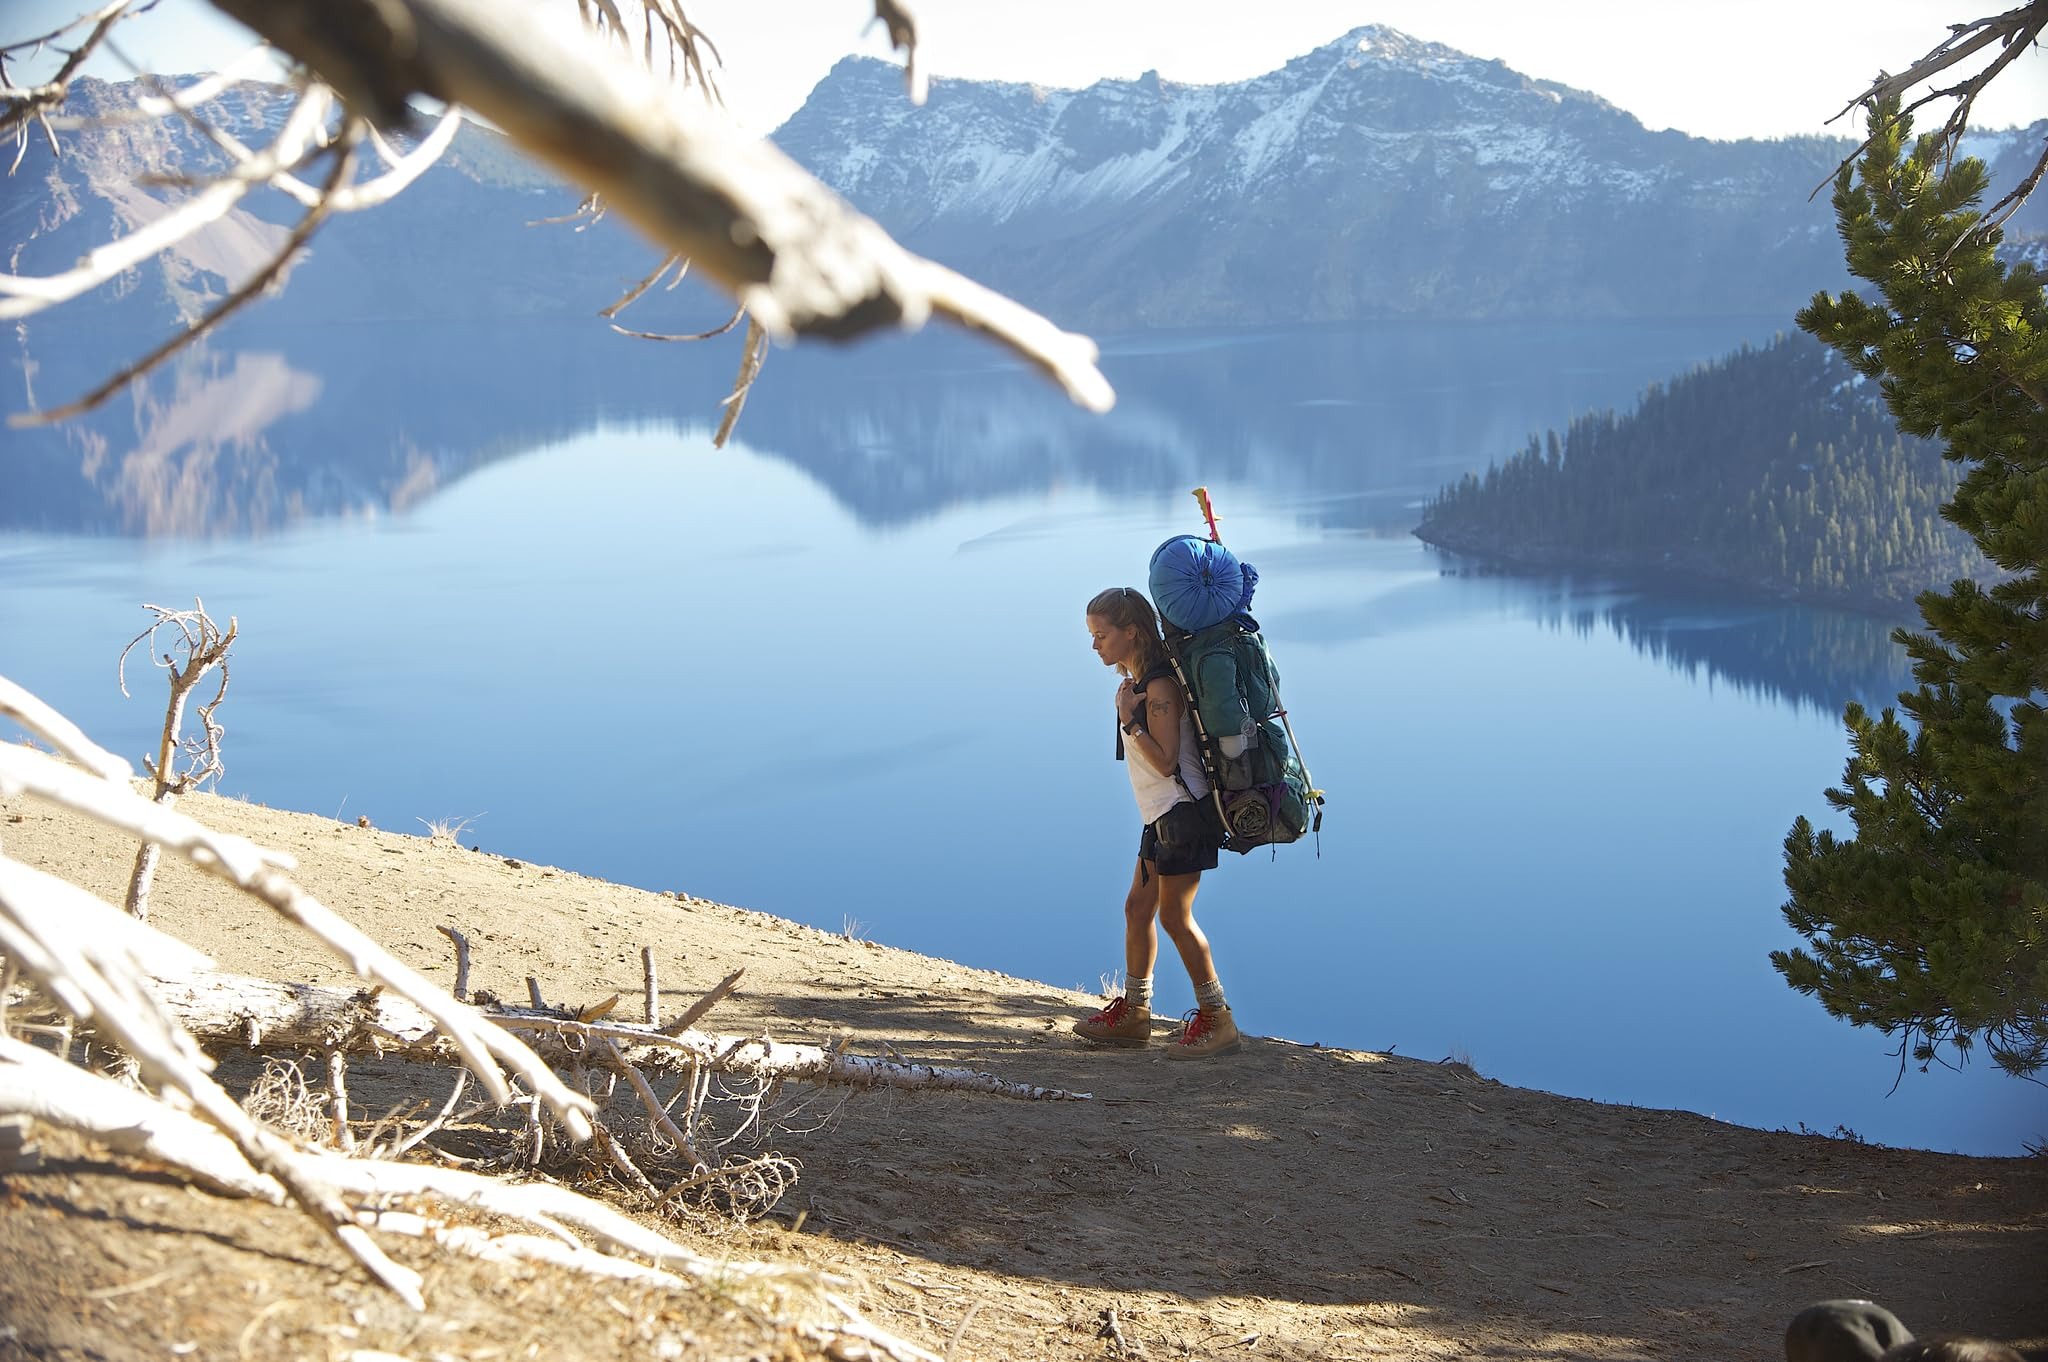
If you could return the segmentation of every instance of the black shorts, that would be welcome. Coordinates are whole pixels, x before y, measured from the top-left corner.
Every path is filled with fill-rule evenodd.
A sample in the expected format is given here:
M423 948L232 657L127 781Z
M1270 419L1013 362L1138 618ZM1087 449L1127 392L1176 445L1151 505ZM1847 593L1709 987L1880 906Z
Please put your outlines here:
M1143 827L1138 855L1141 860L1151 862L1160 875L1186 875L1217 868L1220 840L1212 826L1213 821L1202 803L1184 800L1170 808L1160 819Z

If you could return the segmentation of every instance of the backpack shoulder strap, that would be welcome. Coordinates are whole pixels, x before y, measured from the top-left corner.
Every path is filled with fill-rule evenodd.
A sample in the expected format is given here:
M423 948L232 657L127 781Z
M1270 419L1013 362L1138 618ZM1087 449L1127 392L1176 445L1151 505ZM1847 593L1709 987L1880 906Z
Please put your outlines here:
M1153 681L1160 679L1177 679L1176 671L1170 662L1156 667L1142 675L1135 683L1135 689L1142 694Z

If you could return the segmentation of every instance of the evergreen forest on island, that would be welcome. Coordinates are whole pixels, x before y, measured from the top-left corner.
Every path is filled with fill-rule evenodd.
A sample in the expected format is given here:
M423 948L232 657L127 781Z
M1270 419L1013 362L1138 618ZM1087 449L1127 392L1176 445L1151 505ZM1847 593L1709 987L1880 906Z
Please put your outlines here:
M1876 388L1831 350L1797 332L1758 348L1747 347L1644 392L1633 412L1597 411L1575 417L1562 435L1552 429L1500 463L1447 486L1429 503L1416 534L1437 546L1530 567L1587 566L1680 572L1783 596L1890 612L1908 609L1919 592L1961 578L1983 578L1991 567L1969 537L1939 514L1963 474L1942 457L1940 442L1901 433Z

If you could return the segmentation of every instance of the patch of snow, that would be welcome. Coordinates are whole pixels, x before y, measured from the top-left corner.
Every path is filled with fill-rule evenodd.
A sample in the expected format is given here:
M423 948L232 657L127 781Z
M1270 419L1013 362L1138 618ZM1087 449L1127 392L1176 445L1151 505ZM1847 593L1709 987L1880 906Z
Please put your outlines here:
M2005 133L1973 131L1966 131L1959 141L1957 159L1972 157L1982 160L1988 165L2006 150L2011 140L2010 136Z

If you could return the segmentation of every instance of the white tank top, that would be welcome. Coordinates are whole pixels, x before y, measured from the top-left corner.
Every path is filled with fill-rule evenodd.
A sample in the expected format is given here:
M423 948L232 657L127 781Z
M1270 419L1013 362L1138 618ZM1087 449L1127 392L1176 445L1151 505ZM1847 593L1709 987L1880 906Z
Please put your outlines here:
M1127 740L1125 762L1142 821L1147 824L1155 822L1177 803L1207 796L1210 788L1201 764L1191 717L1184 706L1180 718L1179 781L1157 772L1149 762L1130 748L1131 740Z

